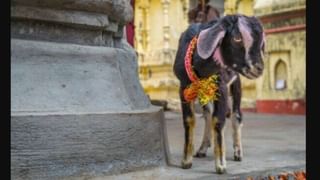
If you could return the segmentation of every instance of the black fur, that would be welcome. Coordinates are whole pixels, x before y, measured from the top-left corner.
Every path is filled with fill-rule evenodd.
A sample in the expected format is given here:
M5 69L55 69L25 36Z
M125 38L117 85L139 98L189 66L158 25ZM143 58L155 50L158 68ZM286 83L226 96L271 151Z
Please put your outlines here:
M214 129L217 136L217 144L221 150L224 139L222 137L222 130L225 124L226 116L230 116L231 111L236 114L237 119L241 124L242 118L242 114L240 109L241 97L241 84L238 72L239 73L246 76L248 75L242 71L245 69L248 72L250 68L245 58L245 49L243 44L235 43L233 40L234 36L241 35L237 24L239 17L245 17L252 32L251 35L254 40L249 52L251 60L254 66L254 72L256 77L262 74L263 64L261 54L261 49L259 45L262 41L262 27L260 23L256 18L239 15L230 15L224 17L219 20L204 24L191 24L185 32L183 32L179 40L178 50L174 64L174 72L180 83L180 89L179 91L183 116L185 131L185 158L182 164L182 168L190 168L193 162L184 162L187 154L186 150L192 141L189 140L192 136L190 129L192 126L187 120L188 117L194 117L194 113L192 109L193 104L185 101L183 94L183 90L191 83L186 72L184 64L184 59L189 43L195 35L197 37L202 30L213 27L218 24L225 32L222 42L219 44L224 62L227 68L223 68L214 61L212 59L212 55L206 59L201 58L197 51L198 45L193 53L193 58L192 63L194 71L199 78L204 78L215 74L219 75L218 82L219 87L218 92L219 93L218 100L213 102L214 104L214 110L212 117L217 119ZM232 95L233 103L232 107L228 107L228 89L227 84L233 76L236 76L236 80L230 85L230 94ZM218 168L219 174L225 171ZM214 32L208 35L214 35ZM222 155L220 158L222 163ZM252 71L252 66L250 70Z

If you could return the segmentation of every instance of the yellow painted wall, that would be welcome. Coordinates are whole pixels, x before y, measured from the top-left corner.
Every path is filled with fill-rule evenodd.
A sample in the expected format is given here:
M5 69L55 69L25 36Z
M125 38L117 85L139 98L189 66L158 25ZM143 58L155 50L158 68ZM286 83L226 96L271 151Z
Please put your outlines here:
M305 99L306 79L306 57L305 42L306 34L305 30L299 30L301 31L287 32L283 33L271 34L267 36L267 41L268 43L266 48L268 53L265 63L266 70L262 78L259 79L258 92L258 98L263 100L268 99L272 99L283 100L287 99L291 100L296 99ZM283 90L275 90L275 68L277 63L279 59L283 60L286 66L287 72L287 81L288 79L287 89Z
M252 16L254 12L253 11L253 1L251 0L241 0L241 2L240 0L236 11L239 13L242 13L249 16Z
M265 62L265 71L263 75L257 82L257 98L260 100L290 100L305 99L306 81L306 32L304 28L299 30L277 33L267 34L266 38L267 38L266 48L267 56ZM267 4L262 0L258 0L255 11L259 17L268 16L271 14L284 13L288 11L305 10L305 0L275 0ZM282 22L268 23L264 25L266 29L298 25L305 25L305 14L298 17L288 19ZM279 90L276 89L276 77L286 76L282 79L287 79L287 85L285 89ZM277 75L277 65L281 59L285 68L279 69L280 74Z
M253 0L225 0L224 7L225 5L225 15L229 14L242 13L240 14L251 15L249 16L253 15L254 11L253 10L253 4L254 4Z

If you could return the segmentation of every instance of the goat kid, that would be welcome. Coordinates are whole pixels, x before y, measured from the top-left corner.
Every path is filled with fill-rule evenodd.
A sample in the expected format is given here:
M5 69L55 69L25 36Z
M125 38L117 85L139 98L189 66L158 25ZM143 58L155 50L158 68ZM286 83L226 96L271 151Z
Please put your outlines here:
M225 83L227 81L228 99L226 113L226 117L229 118L231 117L232 121L234 146L235 151L234 152L234 161L242 161L242 147L241 138L242 114L240 106L242 93L241 88L241 83L239 74L229 68L224 70L221 75ZM197 152L194 156L199 158L206 157L207 150L211 145L211 116L214 109L214 105L213 101L211 101L202 107L202 113L205 121L204 132L201 144Z
M263 56L265 43L262 25L256 17L250 17L238 14L236 15L228 15L218 20L205 24L193 24L181 35L174 64L174 72L180 83L179 95L180 96L185 134L184 153L182 163L182 168L186 169L191 168L193 155L193 138L195 122L194 107L194 102L186 102L183 92L191 83L184 65L184 61L190 41L196 36L198 37L195 49L192 58L192 68L198 78L206 78L214 74L218 75L218 99L213 102L214 106L214 111L210 111L208 105L204 106L204 110L206 122L206 131L213 137L215 165L217 173L226 173L226 159L224 133L224 128L226 116L228 109L228 94L227 81L224 77L228 69L238 73L249 79L255 79L262 75L264 66L263 61ZM232 111L234 135L234 158L238 161L242 159L241 132L242 123L241 118L240 106L241 90L240 95L236 95L234 100ZM200 148L196 156L203 156L208 148L206 147ZM234 88L236 94L240 81L238 76ZM207 141L206 136L203 140Z

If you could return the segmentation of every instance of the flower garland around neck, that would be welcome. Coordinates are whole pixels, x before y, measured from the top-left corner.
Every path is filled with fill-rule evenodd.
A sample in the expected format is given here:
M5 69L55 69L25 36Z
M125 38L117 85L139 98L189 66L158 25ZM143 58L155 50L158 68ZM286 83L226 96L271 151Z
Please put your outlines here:
M199 102L202 106L207 104L211 101L217 100L218 92L217 94L218 86L217 82L218 76L219 75L213 75L206 78L202 78L202 79L198 78L194 71L193 72L192 62L192 58L193 54L196 44L197 40L197 36L195 36L191 41L188 47L186 55L184 61L185 59L185 68L188 76L191 81L191 84L185 88L183 92L184 98L186 102L191 102L195 100L198 96Z

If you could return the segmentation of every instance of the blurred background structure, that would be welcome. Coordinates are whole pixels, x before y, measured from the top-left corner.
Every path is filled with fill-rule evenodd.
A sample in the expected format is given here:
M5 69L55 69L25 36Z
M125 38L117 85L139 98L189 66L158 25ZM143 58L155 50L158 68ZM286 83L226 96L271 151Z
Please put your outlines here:
M305 20L305 0L212 0L216 7L222 15L238 13L250 16L257 16L261 21L265 29L267 39L265 63L265 70L263 76L256 80L249 80L242 77L242 85L243 91L242 106L243 110L257 112L296 114L305 114L306 63L305 42L306 29ZM173 73L172 68L177 48L180 35L189 25L188 18L188 14L191 10L208 2L208 0L136 0L131 2L134 7L134 21L131 25L127 26L127 35L138 54L139 74L140 80L145 92L148 94L151 100L156 100L165 101L170 109L180 110L180 103L178 95L178 82Z

